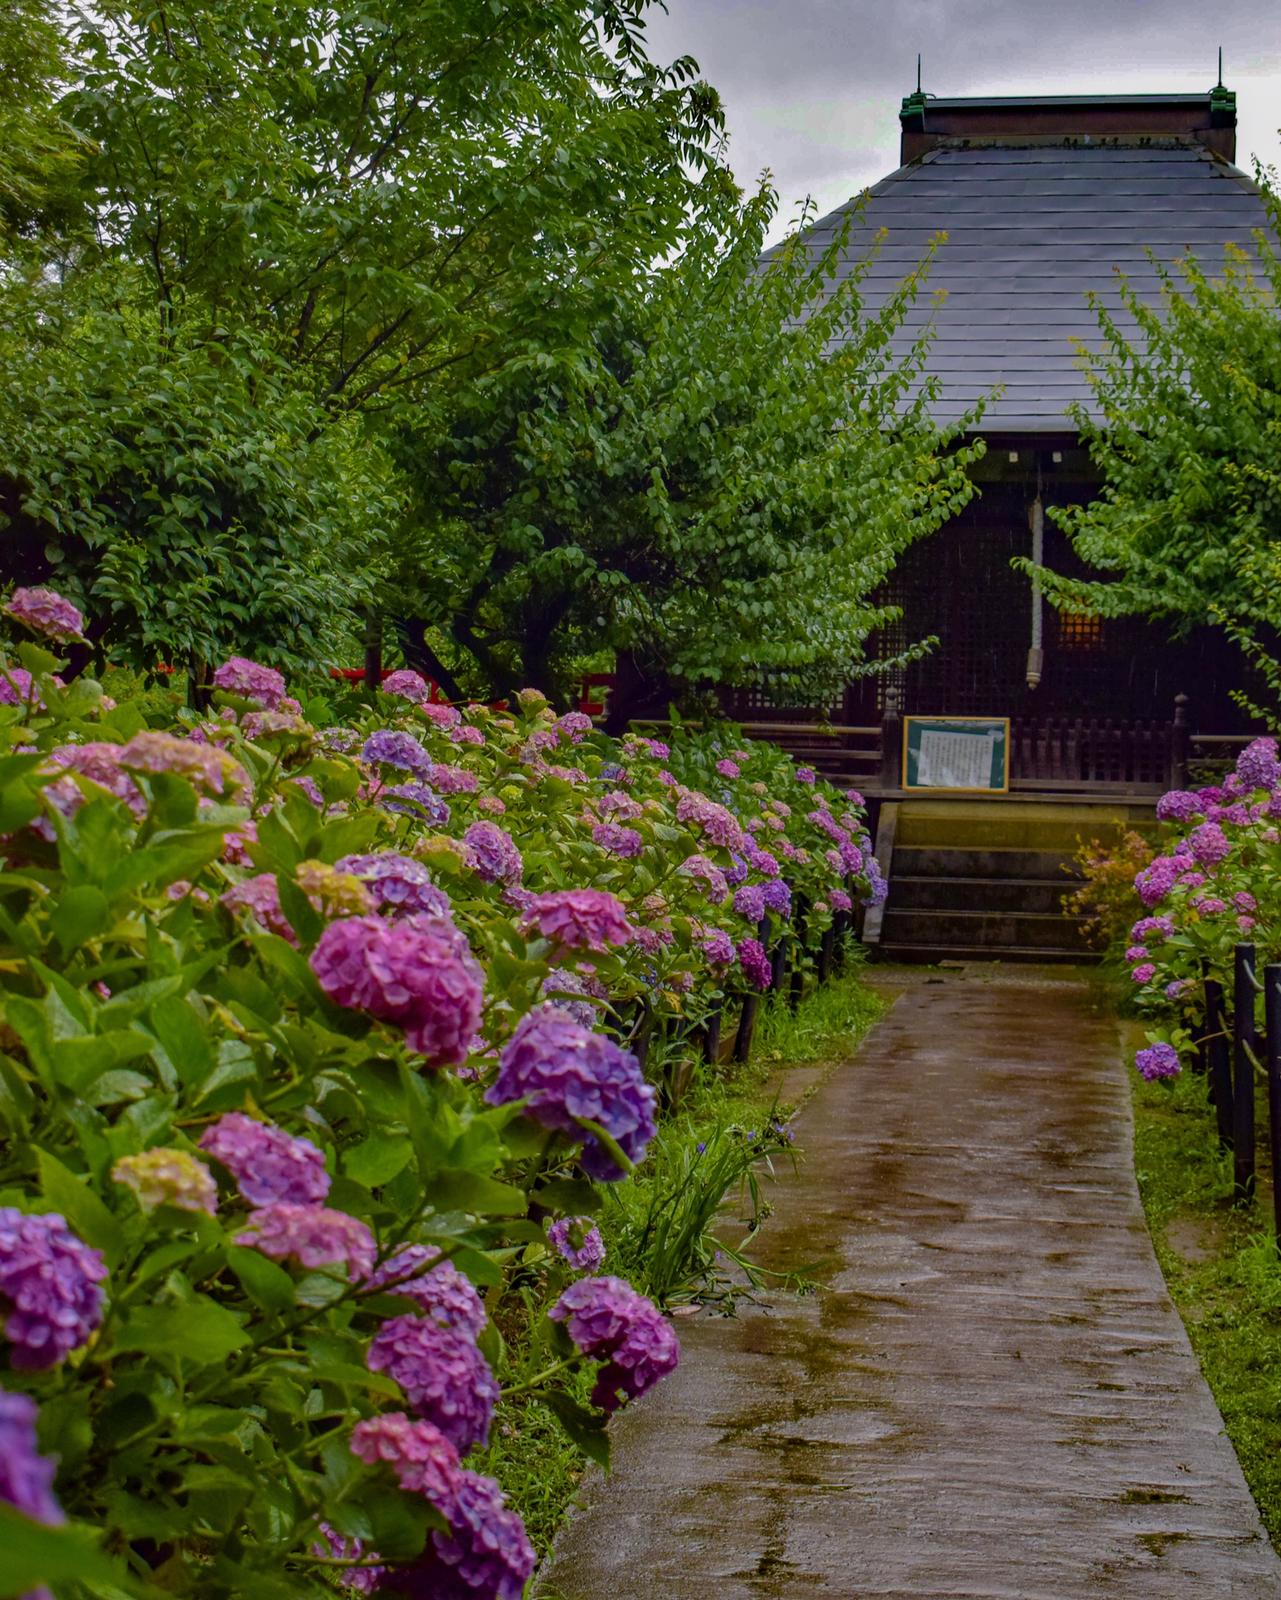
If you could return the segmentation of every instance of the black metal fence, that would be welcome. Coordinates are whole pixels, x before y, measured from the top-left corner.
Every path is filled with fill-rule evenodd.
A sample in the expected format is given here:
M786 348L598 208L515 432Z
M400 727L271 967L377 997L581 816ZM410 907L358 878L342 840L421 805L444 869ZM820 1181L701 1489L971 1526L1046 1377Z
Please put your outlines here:
M1269 1145L1272 1153L1274 1226L1281 1252L1281 1181L1277 1181L1281 1143L1281 963L1268 963L1259 974L1256 947L1249 942L1235 945L1229 1010L1223 984L1206 969L1203 975L1204 1008L1196 1036L1198 1068L1205 1074L1221 1147L1232 1154L1234 1200L1239 1204L1250 1204L1255 1196L1257 1173L1256 1087L1258 1073L1264 1074L1267 1092Z

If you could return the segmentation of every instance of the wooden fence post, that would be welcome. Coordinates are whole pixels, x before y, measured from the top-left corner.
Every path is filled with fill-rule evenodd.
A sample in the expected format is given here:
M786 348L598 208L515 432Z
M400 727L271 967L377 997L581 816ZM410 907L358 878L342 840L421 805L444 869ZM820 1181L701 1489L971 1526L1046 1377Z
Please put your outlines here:
M894 791L901 787L901 702L900 691L896 685L890 684L886 690L881 726L881 760L880 777L882 790Z
M1174 715L1170 730L1169 772L1168 780L1170 789L1183 789L1187 787L1190 738L1187 716L1188 696L1180 692L1174 699Z
M715 1005L705 1021L702 1038L702 1056L705 1063L714 1065L719 1061L723 1010L723 1001Z
M1221 1147L1231 1150L1233 1139L1233 1100L1230 1056L1227 1038L1222 986L1218 981L1207 976L1204 981L1205 1009L1206 1013L1205 1044L1209 1068L1209 1094L1216 1111L1217 1129Z
M1253 1201L1255 1186L1255 1099L1254 1095L1255 995L1258 986L1255 974L1255 946L1241 942L1234 951L1233 1020L1233 1115L1234 1199L1239 1205Z
M1281 964L1268 964L1264 970L1264 993L1269 1129L1273 1183L1274 1231L1277 1249L1281 1254L1281 1180L1277 1177L1281 1170Z

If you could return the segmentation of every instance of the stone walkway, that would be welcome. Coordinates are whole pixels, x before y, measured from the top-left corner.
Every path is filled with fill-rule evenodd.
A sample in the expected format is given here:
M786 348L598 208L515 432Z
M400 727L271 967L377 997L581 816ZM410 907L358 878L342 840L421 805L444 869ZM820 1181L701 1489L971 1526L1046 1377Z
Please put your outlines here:
M1093 1011L1085 984L968 975L913 979L853 1062L832 1075L801 1114L802 1175L779 1183L777 1213L761 1236L773 1264L829 1258L831 1292L744 1309L736 1321L702 1317L681 1322L682 1369L615 1423L615 1472L588 1485L584 1510L569 1521L539 1595L564 1600L755 1600L830 1594L848 1600L1131 1600L1281 1600L1281 1573L1155 1261L1132 1177L1129 1095L1112 1022Z

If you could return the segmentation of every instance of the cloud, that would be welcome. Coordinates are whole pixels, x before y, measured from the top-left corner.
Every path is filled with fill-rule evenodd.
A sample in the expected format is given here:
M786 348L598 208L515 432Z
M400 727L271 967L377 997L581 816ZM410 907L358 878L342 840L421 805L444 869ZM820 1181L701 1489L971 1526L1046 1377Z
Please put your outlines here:
M914 87L917 50L923 54L923 87L940 95L1105 93L1206 90L1215 82L1217 48L1224 46L1224 81L1238 93L1238 163L1248 169L1255 154L1272 165L1281 161L1281 11L1276 0L1222 0L1211 15L1203 0L967 0L668 0L668 12L652 11L648 28L652 53L658 60L691 53L724 99L730 132L729 160L741 182L752 183L763 168L772 170L786 217L805 194L813 194L822 213L897 167L901 97Z

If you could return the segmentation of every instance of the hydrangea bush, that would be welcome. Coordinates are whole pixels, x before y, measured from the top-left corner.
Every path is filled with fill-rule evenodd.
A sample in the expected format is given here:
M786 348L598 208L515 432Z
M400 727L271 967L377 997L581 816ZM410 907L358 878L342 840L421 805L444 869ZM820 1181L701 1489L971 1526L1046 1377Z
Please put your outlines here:
M1191 1025L1202 1003L1204 975L1218 979L1230 993L1236 943L1247 942L1256 946L1259 966L1281 959L1281 769L1276 740L1268 736L1249 743L1221 784L1166 793L1156 807L1163 830L1159 851L1133 880L1143 912L1130 929L1125 959L1140 1010L1155 1020L1148 1046L1137 1054L1136 1067L1148 1079L1175 1077L1192 1046Z
M606 1417L675 1367L678 1343L660 1310L618 1278L600 1276L599 1188L625 1178L653 1137L664 1057L694 1048L709 1015L771 978L769 950L791 928L803 955L859 897L879 893L859 806L767 748L629 736L617 744L528 692L512 708L446 707L408 670L346 727L291 699L279 674L238 657L217 669L210 712L158 729L85 678L64 684L48 645L79 634L83 620L55 594L14 595L11 621L35 634L0 671L0 927L3 1012L0 1034L0 1536L10 1588L111 1596L298 1597L347 1592L516 1600L531 1574L534 1553L499 1484L468 1466L515 1367L504 1334L520 1337L521 1390L545 1401L581 1448L603 1458ZM505 1295L518 1282L522 1316L507 1317Z

